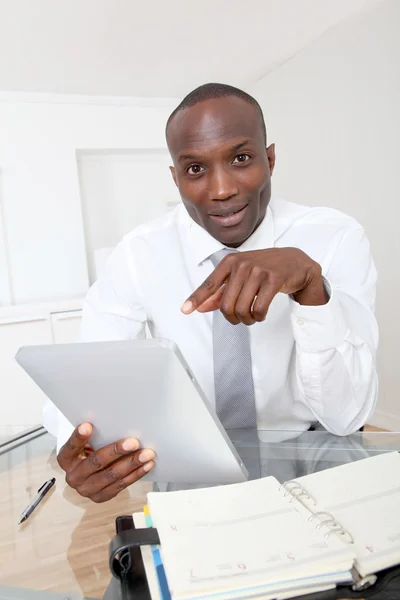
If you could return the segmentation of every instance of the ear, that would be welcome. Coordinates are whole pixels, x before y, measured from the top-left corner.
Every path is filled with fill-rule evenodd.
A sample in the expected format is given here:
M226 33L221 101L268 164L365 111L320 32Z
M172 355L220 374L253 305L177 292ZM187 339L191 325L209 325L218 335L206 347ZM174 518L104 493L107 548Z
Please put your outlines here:
M175 168L172 166L169 167L169 168L173 179L176 186L179 184L177 184L176 173Z
M275 151L275 145L274 143L270 145L266 148L266 149L270 170L272 176L273 172L275 165L275 158L276 160Z

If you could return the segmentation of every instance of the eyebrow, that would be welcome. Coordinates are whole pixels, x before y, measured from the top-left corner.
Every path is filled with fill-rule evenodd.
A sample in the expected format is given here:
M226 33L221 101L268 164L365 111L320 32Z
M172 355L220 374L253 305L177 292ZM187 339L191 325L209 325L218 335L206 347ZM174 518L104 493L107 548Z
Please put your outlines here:
M191 154L183 154L179 157L178 162L182 162L188 160L199 160L199 156L198 156ZM232 149L233 151L237 151L248 144L249 140L247 139L233 146Z
M233 147L233 150L237 151L238 150L245 146L249 143L249 140L247 139L242 142L237 144Z
M178 162L182 162L186 160L196 160L199 158L195 156L190 154L184 154L179 157Z

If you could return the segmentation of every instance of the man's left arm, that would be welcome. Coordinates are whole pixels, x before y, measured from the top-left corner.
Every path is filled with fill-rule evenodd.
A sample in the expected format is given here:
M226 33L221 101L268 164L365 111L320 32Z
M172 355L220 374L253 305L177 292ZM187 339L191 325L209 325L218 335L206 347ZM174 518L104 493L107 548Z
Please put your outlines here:
M243 323L249 326L268 318L268 309L276 294L284 293L291 296L293 329L296 346L296 376L303 399L318 420L327 430L338 435L346 435L357 430L364 424L374 408L378 386L375 365L375 358L378 341L378 329L374 314L376 271L370 254L369 243L361 227L355 226L346 231L329 259L324 258L321 265L300 249L288 247L232 253L222 259L214 271L192 294L181 307L184 314L220 310L231 324Z
M339 435L348 435L363 426L373 410L377 398L378 382L375 363L378 340L378 329L374 312L377 273L370 252L369 243L362 228L350 229L344 236L330 264L326 269L324 282L329 299L327 303L314 306L292 301L292 324L296 347L296 374L299 387L305 401L321 424L332 433Z

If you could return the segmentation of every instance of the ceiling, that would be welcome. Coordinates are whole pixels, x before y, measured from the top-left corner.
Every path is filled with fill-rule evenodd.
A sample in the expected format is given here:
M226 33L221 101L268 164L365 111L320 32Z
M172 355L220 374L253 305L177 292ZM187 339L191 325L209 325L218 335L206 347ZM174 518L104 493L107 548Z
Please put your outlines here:
M12 91L145 97L177 97L208 81L220 81L246 88L275 67L294 55L330 28L355 13L365 9L380 0L202 0L198 3L186 0L0 0L0 91Z

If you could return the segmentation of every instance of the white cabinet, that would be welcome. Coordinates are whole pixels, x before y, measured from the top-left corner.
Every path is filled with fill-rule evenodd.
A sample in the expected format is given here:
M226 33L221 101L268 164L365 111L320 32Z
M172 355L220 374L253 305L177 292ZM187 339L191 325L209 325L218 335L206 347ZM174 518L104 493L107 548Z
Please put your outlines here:
M79 334L82 311L78 310L76 311L70 311L51 314L51 323L53 338L53 342L56 344L63 344L76 342Z
M42 408L46 399L45 395L22 369L15 360L15 355L20 347L26 345L52 344L52 330L49 316L32 315L9 319L1 319L0 324L0 435L5 437L38 424L42 423Z
M80 327L82 302L79 300L37 305L15 306L0 308L0 438L10 436L20 431L42 423L42 409L47 397L30 378L15 360L15 355L20 347L28 345L34 345L64 343L74 343L77 339Z

